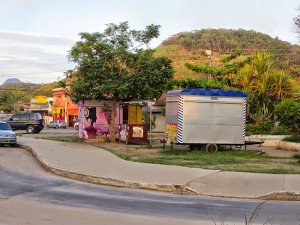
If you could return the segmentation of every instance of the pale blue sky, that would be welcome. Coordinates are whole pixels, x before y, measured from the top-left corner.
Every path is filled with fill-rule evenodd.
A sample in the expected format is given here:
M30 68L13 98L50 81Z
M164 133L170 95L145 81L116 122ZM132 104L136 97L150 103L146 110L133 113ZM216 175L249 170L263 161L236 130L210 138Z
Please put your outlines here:
M185 31L199 30L203 28L218 28L255 30L294 44L298 43L296 35L293 31L293 18L298 15L299 0L254 0L248 1L240 0L111 0L7 0L0 0L0 85L8 78L17 77L23 82L44 83L52 82L64 77L63 71L74 67L67 63L66 54L78 38L78 32L103 32L107 23L117 23L128 21L131 29L144 29L147 24L161 24L160 37L152 43L151 47L156 47L164 40L174 34Z

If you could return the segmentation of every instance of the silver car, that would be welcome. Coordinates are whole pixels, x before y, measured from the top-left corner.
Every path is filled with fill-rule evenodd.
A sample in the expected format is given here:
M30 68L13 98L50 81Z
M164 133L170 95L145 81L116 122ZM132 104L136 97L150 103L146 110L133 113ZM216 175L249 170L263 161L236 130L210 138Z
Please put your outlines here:
M66 129L67 125L65 121L63 120L55 120L51 122L46 125L47 128L53 128L55 129L62 128Z
M17 145L17 140L16 135L12 130L9 124L5 122L1 121L0 122L0 143L1 145L5 144L9 144L13 147L16 147Z

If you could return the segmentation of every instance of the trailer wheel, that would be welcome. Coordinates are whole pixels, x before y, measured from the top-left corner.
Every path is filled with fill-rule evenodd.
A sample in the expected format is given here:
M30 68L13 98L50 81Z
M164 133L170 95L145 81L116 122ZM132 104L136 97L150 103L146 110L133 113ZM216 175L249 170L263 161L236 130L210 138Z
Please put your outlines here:
M207 144L206 147L206 151L209 152L213 152L218 151L218 145L216 144Z

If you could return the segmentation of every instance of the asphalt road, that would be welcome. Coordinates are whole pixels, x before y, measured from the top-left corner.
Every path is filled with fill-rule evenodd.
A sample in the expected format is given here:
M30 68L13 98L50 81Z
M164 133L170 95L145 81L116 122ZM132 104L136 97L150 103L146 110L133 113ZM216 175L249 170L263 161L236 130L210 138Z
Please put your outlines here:
M249 219L253 211L262 201L235 199L214 198L194 196L186 196L163 193L117 188L95 185L71 180L55 176L45 171L32 159L31 155L21 148L0 147L0 224L21 224L22 219L26 218L26 223L37 224L48 224L45 222L53 221L50 224L61 224L53 219L59 212L59 207L68 207L67 212L80 210L81 216L87 215L92 212L96 212L94 216L106 215L102 217L107 221L100 224L116 224L115 219L122 218L117 224L162 224L183 224L205 224L199 221L206 221L206 224L214 224L213 219L218 224L240 224L245 224L245 215ZM263 224L267 221L270 221L266 224L300 225L300 202L272 201L267 201L262 205L254 224ZM41 215L37 212L46 206L52 208L52 214L48 214L47 218L35 223L34 217ZM70 221L77 214L71 215L65 213L63 224L84 224L83 221ZM18 210L24 204L23 208L29 206L23 202L29 202L35 205L31 212L29 208L22 213L32 216L23 217ZM12 200L10 204L18 205L15 208L9 205L8 200ZM111 213L114 215L108 218L107 213ZM136 223L132 221L132 217L136 219ZM141 221L136 218L142 218ZM84 220L84 216L80 219ZM85 217L90 219L93 217Z

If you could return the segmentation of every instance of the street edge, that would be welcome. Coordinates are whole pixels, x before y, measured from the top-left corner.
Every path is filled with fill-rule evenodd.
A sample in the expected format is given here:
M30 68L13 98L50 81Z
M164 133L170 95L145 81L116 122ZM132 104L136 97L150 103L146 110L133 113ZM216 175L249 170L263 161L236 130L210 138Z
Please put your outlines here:
M44 169L57 175L68 178L76 180L90 183L94 184L110 186L123 188L140 189L167 192L176 194L191 195L197 195L215 197L229 198L250 199L272 200L295 201L300 201L300 193L296 192L292 192L278 191L268 193L264 195L253 197L233 196L211 195L204 195L200 193L185 185L181 185L167 184L165 185L157 184L141 183L124 181L112 178L97 176L89 175L72 171L65 170L58 168L52 167L33 150L30 146L19 144L18 146L23 149L29 151L32 155Z
M165 185L157 184L141 183L124 181L112 178L105 177L99 176L95 176L77 172L65 170L51 166L34 151L31 146L23 145L19 144L18 146L23 149L29 151L32 155L44 169L57 175L76 180L90 183L110 186L124 188L141 189L157 191L168 192L179 194L195 194L194 192L186 188L182 185L166 184Z

